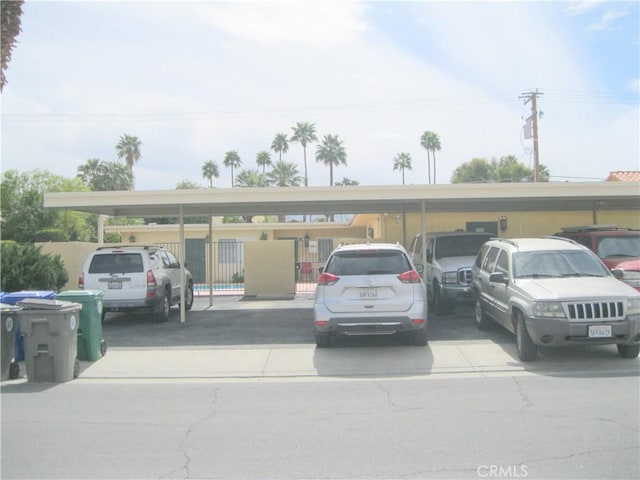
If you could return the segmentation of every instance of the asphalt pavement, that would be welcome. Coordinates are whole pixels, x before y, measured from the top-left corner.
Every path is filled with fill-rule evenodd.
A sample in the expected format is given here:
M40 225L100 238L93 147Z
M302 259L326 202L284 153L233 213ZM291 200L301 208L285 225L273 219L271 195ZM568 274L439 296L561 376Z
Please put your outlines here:
M429 313L429 345L425 347L411 346L404 337L356 337L340 339L330 348L316 349L313 329L312 294L294 297L252 298L232 296L197 297L183 324L178 310L174 308L169 322L159 323L146 315L109 314L103 326L103 336L108 346L106 355L94 362L81 361L80 375L75 381L121 380L134 379L168 379L319 378L383 376L522 374L532 372L555 375L580 372L625 375L640 375L640 359L624 360L618 357L615 346L601 346L554 349L540 349L539 361L523 364L517 359L514 336L497 326L481 332L474 326L471 307L459 306L453 315L442 317ZM21 363L22 377L8 382L26 382L24 363Z

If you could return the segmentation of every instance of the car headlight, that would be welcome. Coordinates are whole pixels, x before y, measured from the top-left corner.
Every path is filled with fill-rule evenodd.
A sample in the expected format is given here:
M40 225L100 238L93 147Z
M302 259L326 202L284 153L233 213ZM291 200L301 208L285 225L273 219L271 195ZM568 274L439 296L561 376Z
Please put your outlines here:
M442 283L457 283L457 272L453 271L455 272L444 272L442 276Z
M536 302L533 306L533 310L534 316L539 317L566 318L564 311L560 302Z
M634 298L632 299L628 299L627 302L627 315L636 315L640 314L640 298Z

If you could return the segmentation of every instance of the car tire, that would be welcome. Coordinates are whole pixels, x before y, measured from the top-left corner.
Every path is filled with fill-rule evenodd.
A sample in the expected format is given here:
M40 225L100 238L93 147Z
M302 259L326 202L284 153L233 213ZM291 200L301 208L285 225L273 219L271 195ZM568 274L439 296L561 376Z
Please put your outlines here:
M171 299L170 292L167 288L164 292L161 300L160 309L156 315L156 320L160 322L166 322L169 320L169 316L171 304Z
M476 326L479 330L486 330L489 326L491 321L488 316L484 311L482 307L481 301L479 296L475 299L474 312L474 318Z
M16 379L19 377L20 373L20 368L19 363L15 362L10 363L9 372L9 379Z
M102 357L104 357L106 355L107 351L107 343L105 339L102 339L100 345L100 352Z
M631 345L617 344L618 355L622 358L632 359L637 357L640 353L640 345Z
M421 329L423 330L414 331L411 336L412 344L416 346L426 346L428 343L427 333L426 329Z
M330 334L322 333L317 333L315 334L315 338L316 346L319 348L325 348L330 346L331 344L331 336Z
M433 304L435 313L439 315L448 315L453 313L454 309L454 305L448 302L446 302L442 296L440 286L436 283L434 286L434 299Z
M187 311L191 310L192 307L194 302L194 292L193 285L189 284L185 290L185 310Z
M537 355L537 347L533 342L527 330L523 315L519 312L516 312L516 335L517 351L519 359L523 362L535 361Z

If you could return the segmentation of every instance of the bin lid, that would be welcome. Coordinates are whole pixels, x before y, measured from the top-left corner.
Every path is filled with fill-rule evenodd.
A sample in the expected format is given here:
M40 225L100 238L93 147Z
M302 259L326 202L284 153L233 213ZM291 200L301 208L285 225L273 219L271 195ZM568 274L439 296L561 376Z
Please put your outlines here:
M0 312L3 313L9 313L16 312L22 310L21 306L2 303L0 303Z
M29 298L52 299L55 295L57 291L51 290L26 290L22 291L5 293L2 298L2 303L11 304L16 304L20 301Z
M83 306L78 303L57 300L34 298L28 298L18 302L19 306L26 310L31 309L59 311L80 310Z
M55 297L57 299L61 299L83 303L87 303L92 302L103 297L105 292L102 290L68 290L66 291L62 291L56 294Z

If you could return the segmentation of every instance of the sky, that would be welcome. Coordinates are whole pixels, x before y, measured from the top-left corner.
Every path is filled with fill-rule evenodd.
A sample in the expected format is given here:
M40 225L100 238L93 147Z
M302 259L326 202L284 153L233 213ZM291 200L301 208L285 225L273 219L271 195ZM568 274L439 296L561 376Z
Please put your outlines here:
M43 171L74 178L78 167L91 158L118 162L115 146L123 134L135 135L142 143L142 158L134 165L135 190L167 190L186 180L207 187L201 166L211 159L221 166L214 187L231 187L231 171L222 165L226 151L237 150L244 168L256 169L256 153L269 149L276 133L291 135L296 122L312 122L320 139L326 134L339 135L347 152L347 165L334 168L334 181L347 177L364 185L401 185L402 173L393 170L393 160L400 152L411 155L413 169L405 172L407 185L428 183L427 152L419 144L425 130L438 133L442 149L436 153L436 184L449 183L456 168L474 158L493 160L510 154L533 169L533 141L524 136L523 125L531 113L531 103L525 103L525 94L538 91L539 162L550 170L552 181L604 181L611 171L640 170L640 2L412 1L377 2L352 0L216 1L25 1L21 29L6 75L8 81L1 96L2 117L1 170ZM329 168L315 161L316 143L307 147L309 186L329 186ZM292 141L282 159L296 164L303 176L303 149Z

